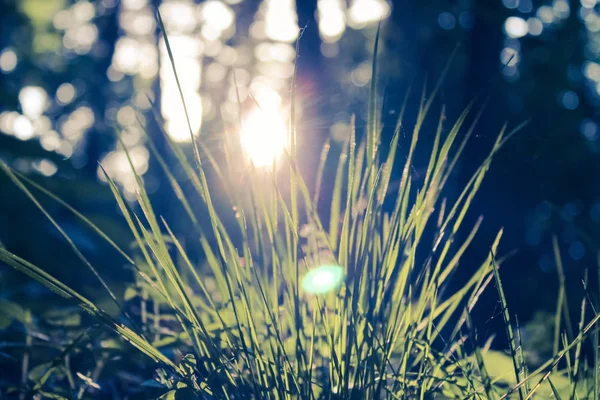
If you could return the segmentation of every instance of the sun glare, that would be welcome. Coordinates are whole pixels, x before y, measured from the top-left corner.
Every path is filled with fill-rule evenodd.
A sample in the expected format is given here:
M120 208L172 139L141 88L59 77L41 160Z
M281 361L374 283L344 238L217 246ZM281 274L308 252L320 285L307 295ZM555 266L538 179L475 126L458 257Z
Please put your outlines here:
M278 108L272 107L253 109L245 118L242 123L242 130L240 134L240 139L242 146L248 157L255 167L271 167L281 154L287 145L287 129L286 124Z

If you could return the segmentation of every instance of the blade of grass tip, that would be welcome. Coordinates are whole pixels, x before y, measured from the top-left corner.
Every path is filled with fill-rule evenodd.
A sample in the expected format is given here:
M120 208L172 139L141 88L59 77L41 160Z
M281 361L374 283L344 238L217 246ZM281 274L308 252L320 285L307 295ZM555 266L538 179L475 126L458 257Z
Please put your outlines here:
M491 260L499 296L502 307L502 312L509 342L515 377L517 382L521 382L522 370L517 355L516 343L512 328L510 316L504 292L495 260L495 256L492 252L491 256ZM523 400L525 396L522 387L519 387L519 398Z
M471 294L467 300L467 305L470 313L477 302L477 301L493 277L491 262L491 256L488 255L486 259L476 271L468 282L464 285L438 307L436 313L432 315L435 320L442 314L442 318L438 320L437 325L438 329L443 329L450 319L460 304L462 300L471 289ZM459 333L466 319L460 319L456 324L449 338L452 342ZM501 239L503 231L500 229L492 245L492 250L495 253ZM427 318L419 324L419 329L424 328ZM499 269L501 261L496 260L496 264Z
M195 173L189 161L185 155L182 149L178 146L164 129L165 122L162 118L157 110L153 107L152 112L155 121L160 128L164 138L169 147L173 152L184 172L196 191L200 196L203 201L205 201L205 195L200 178L197 173Z
M432 183L433 183L431 179L435 170L436 163L438 162L438 157L440 150L440 144L441 138L443 131L444 123L446 120L446 107L442 106L434 140L433 144L431 148L431 154L429 158L429 162L426 170L426 174L423 183L422 187L424 188L422 192L422 197L425 198L428 192L428 188L432 187ZM444 213L444 209L443 208L439 214L439 220L441 221ZM436 190L441 191L442 185ZM442 222L438 222L438 229L441 223ZM443 203L442 207L446 207Z
M478 190L492 161L495 154L500 149L506 126L504 126L501 130L494 146L480 167L478 167L464 187L447 216L440 230L444 234L447 226L453 220L456 213L459 215L453 225L452 232L455 233L458 228L468 209L470 204ZM434 250L440 242L438 238L438 242L434 246ZM513 130L509 135L514 134L515 130ZM462 206L461 211L458 211L461 204Z
M580 340L576 347L575 354L575 359L574 363L573 372L572 389L570 399L576 399L576 390L579 378L580 378L580 366L581 352L583 341L584 340ZM583 296L581 306L581 311L577 337L581 337L585 322L586 306L587 302L585 296ZM584 283L584 288L587 287L588 281L588 271L586 268L585 272Z
M403 125L403 120L410 93L410 87L406 94L400 110L390 147L387 157L378 195L378 202L381 206L387 194L392 172L395 162L396 153L399 146L399 140ZM351 162L353 161L351 157Z
M574 381L573 380L573 370L571 358L571 354L572 353L568 352L565 355L566 371L566 375L567 375L570 382ZM565 332L562 336L561 334L562 344L563 348L567 348L569 344L569 340L566 333Z
M377 173L375 176L373 184L373 188L368 198L367 202L367 206L363 223L361 235L361 241L359 244L359 252L361 261L358 265L365 265L362 263L366 262L366 259L368 251L367 251L369 244L368 236L370 232L373 232L374 217L372 213L373 205L375 201L376 193L376 188L382 173L382 168L379 168ZM368 272L363 270L361 273L362 276L362 272Z
M291 229L293 222L288 206L285 202L283 195L277 183L276 178L274 174L271 174L272 181L275 191L277 197L277 201L279 206L282 210L284 217L284 221L286 221L286 230L289 231L296 241L298 240L298 234L297 230L293 230Z
M240 139L239 135L226 135L224 139L224 146L223 150L225 155L225 160L228 170L230 176L233 176L234 172L234 165L232 161L233 160L243 159L243 151L241 147ZM237 117L238 128L241 133L243 128L242 117L242 103L237 79L236 68L232 68L231 73L235 90L238 108ZM250 91L248 91L249 95Z
M594 400L598 400L600 393L600 341L598 331L598 327L594 331L593 343L594 345Z
M352 212L354 196L353 191L355 177L356 163L356 147L355 124L355 116L352 114L350 125L349 152L349 156L348 177L346 195L346 207L344 213L344 217L341 230L341 235L338 256L338 260L339 264L347 269L348 265L347 264L350 258L350 220Z
M318 205L321 189L325 166L331 146L331 137L328 137L321 151L318 168L317 169L316 176L315 193L313 199L313 204Z
M479 109L461 141L460 141L458 149L456 150L452 159L446 168L446 172L440 183L440 188L444 187L452 172L455 166L458 162L466 146L474 132L481 117L486 107L486 103L483 103ZM469 111L473 103L471 103L468 107Z
M336 171L336 175L333 184L333 191L331 201L330 215L329 232L329 242L331 243L332 249L335 253L337 250L339 241L338 236L340 212L342 205L342 188L344 181L344 173L346 164L348 157L348 149L349 143L347 140L343 147L342 151L340 154ZM315 208L318 206L317 203L313 203Z
M583 363L583 371L582 373L584 378L583 380L584 388L582 389L586 394L586 398L589 398L592 389L591 388L591 378L590 380L591 375L590 370L589 358L587 355L584 362Z
M557 400L562 400L562 397L561 397L559 392L555 386L552 382L552 381L548 376L548 381L554 396L556 399Z
M600 397L600 341L598 329L599 328L597 325L593 335L592 341L594 352L593 356L594 360L593 368L594 368L593 378L593 382L594 400L598 400ZM596 255L596 260L598 288L600 294L600 248L593 246L597 248ZM591 307L594 308L594 313L597 313L600 309L600 305L597 299L594 303L590 302ZM586 289L587 292L587 286Z
M104 311L96 306L95 304L71 288L33 264L3 249L0 249L0 260L16 270L22 272L62 297L75 303L93 318L117 333L120 337L128 342L150 358L175 372L180 373L179 367L178 367L143 338L130 329L120 324Z
M556 365L553 365L552 368L548 369L541 379L534 385L532 389L528 394L525 400L530 400L533 396L533 395L545 380L550 378L551 373L553 372ZM522 382L527 383L527 380ZM501 399L501 400L504 399L504 395ZM562 337L566 339L564 336ZM565 347L567 347L566 344Z
M567 302L565 284L565 279L564 268L562 262L562 258L560 253L560 249L557 237L554 235L552 240L553 250L557 271L559 283L559 291L557 301L557 306L555 318L554 345L553 348L555 355L558 351L559 343L560 341L561 317L564 313L566 329L571 339L573 335L571 328L571 320Z
M232 196L229 189L229 185L230 183L226 180L222 170L219 164L214 157L211 151L208 147L203 140L200 139L197 141L200 148L203 152L203 156L204 156L208 159L209 163L218 179L223 185L223 190L224 188L225 193L230 200L234 200Z
M169 42L168 37L159 9L157 7L156 11L157 19L159 23L159 27L162 33L165 44L174 75L184 110L186 121L188 127L191 140L195 157L197 163L197 167L201 170L202 169L200 156L198 146L197 147L195 136L192 129L188 111L186 103L184 97L178 74L177 74L175 62L171 47Z
M378 138L375 136L377 135L376 128L377 123L376 118L377 72L377 59L380 33L381 29L381 22L379 22L376 34L373 53L369 102L368 120L367 143L367 168L369 171L375 160L377 142Z
M472 287L473 289L467 302L469 309L469 313L473 309L479 298L494 276L490 272L490 260L485 260L465 285L459 290L451 296L438 307L438 311L433 316L434 319L439 317L444 312L442 319L436 325L442 327L446 324L457 308L461 300ZM461 319L457 323L449 339L453 340L460 330L465 320ZM500 240L502 233L502 229L496 237L492 248L495 250ZM424 328L427 318L419 324L419 330ZM501 263L500 261L495 261L499 268Z
M148 143L150 148L153 155L159 163L169 182L177 198L180 202L184 208L187 214L190 218L193 224L196 225L198 222L184 193L179 183L162 157L158 151L152 139L148 135Z
M114 128L118 142L121 146L126 156L130 169L134 176L137 186L135 191L140 207L144 213L149 224L153 227L154 225L159 226L155 215L143 181L134 165L130 152L123 141L120 128L114 124ZM161 234L158 239L162 238Z
M296 152L297 148L296 137L296 87L298 60L300 56L300 41L306 29L306 25L305 27L300 29L296 42L295 51L294 68L291 81L290 94L290 151L292 158L292 160L296 160Z
M367 180L360 178L367 175L363 173L366 149L366 142L364 138L361 139L357 149L356 146L356 119L354 114L351 121L351 134L354 138L354 161L349 164L353 168L354 174L354 178L352 184L350 187L350 193L352 193L352 201L355 205L363 191L361 188L365 186L362 182ZM352 155L352 148L351 153Z
M201 247L207 262L212 271L214 277L216 281L220 292L222 292L226 289L225 272L216 255L212 249L209 243L206 235L202 234L199 239Z
M0 167L11 180L34 204L44 215L58 231L83 264L89 269L108 294L117 307L134 329L138 332L142 332L126 311L121 303L105 281L101 276L96 269L82 253L69 236L29 190L25 186L21 181L4 163L0 162Z
M399 214L403 207L407 203L410 191L408 190L411 184L410 173L412 166L412 162L414 153L419 139L421 127L424 118L423 105L421 105L415 126L414 126L407 155L405 157L406 159L402 171L397 195L393 213L391 218L398 224L404 225L404 220L403 216ZM425 98L425 86L421 96L421 102L423 102Z
M430 181L427 181L430 185L435 182L439 182L439 189L434 193L439 194L443 188L448 176L450 175L455 165L456 155L453 159L453 162L448 163L448 159L450 151L457 138L459 132L460 132L472 110L474 102L470 102L457 119L452 126L436 155L436 159ZM503 128L498 135L498 141L504 132ZM465 137L462 141L462 144L465 144L469 137ZM485 165L487 158L480 164Z
M165 140L169 147L173 152L190 180L194 184L194 188L202 186L200 179L191 169L189 162L178 144L175 143L171 137L166 131L164 127L166 123L156 109L155 104L152 100L148 98L149 103L152 105L152 116ZM202 150L219 181L224 184L223 188L228 198L231 199L232 197L228 186L228 182L225 180L223 172L216 160L202 139L198 139L197 143L201 150ZM145 132L145 128L138 115L136 116L141 129ZM196 189L204 200L205 196L202 189L200 190ZM146 131L147 138L151 141L151 135ZM141 113L139 109L137 113Z
M464 254L470 245L470 244L476 235L483 220L481 215L477 220L467 237L455 253L454 257L448 262L447 267L442 270L439 276L440 285L442 285L451 274L456 268L459 264L463 254ZM441 269L441 264L438 263L432 276L433 279L438 277L438 273ZM452 234L450 242L451 240L452 242L454 238Z
M426 84L424 85L417 120L413 132L411 146L405 167L401 179L401 187L405 184L409 170L410 162L419 133L430 108L438 93L444 80L445 80L454 59L458 51L458 45L451 54L445 66L430 95L426 101Z
M524 129L530 122L530 120L525 120L514 128L505 136L503 136L501 141L495 147L495 151L497 152L517 133Z
M368 193L365 188L368 180L369 174L367 170L363 168L366 147L364 139L358 149L357 163L355 167L354 180L352 207L348 210L351 212L350 217L350 226L348 247L347 247L349 255L353 255L352 259L355 266L358 261L359 252L358 251L360 244L359 240L361 223L363 219Z
M517 354L518 358L522 371L522 378L520 379L525 379L527 376L527 366L525 362L524 352L522 342L522 336L518 318L515 314L516 332L517 330L518 339ZM529 381L527 382L524 387L526 395L530 390Z

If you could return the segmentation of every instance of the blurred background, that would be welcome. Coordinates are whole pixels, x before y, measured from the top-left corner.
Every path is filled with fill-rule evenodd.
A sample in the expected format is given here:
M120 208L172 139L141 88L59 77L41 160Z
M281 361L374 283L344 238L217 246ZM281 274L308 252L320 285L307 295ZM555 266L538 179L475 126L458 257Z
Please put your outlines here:
M600 3L595 0L295 0L97 0L0 0L0 160L56 193L106 231L118 243L128 247L131 238L98 166L100 162L130 199L134 199L134 178L114 133L119 129L161 215L184 230L186 219L149 148L148 137L152 137L159 153L166 146L161 128L176 142L189 143L190 135L168 53L154 13L159 9L166 29L189 113L191 129L209 149L217 151L220 136L239 135L255 165L270 164L285 142L294 64L297 55L298 136L301 166L311 181L324 142L330 140L334 154L348 137L353 113L359 135L365 130L374 40L378 22L382 20L378 83L384 138L389 138L407 91L411 88L400 152L410 141L411 126L424 84L430 90L455 52L432 117L424 127L423 141L433 138L442 104L449 117L446 130L471 100L486 107L447 195L454 196L486 154L505 121L511 128L528 119L530 123L505 148L494 163L470 217L485 216L482 230L456 279L465 279L486 254L497 230L504 226L502 254L513 254L502 270L511 312L517 313L523 326L552 326L545 312L554 313L558 283L551 238L556 234L564 264L568 290L580 299L584 270L596 271L600 258ZM94 293L97 284L53 226L12 182L0 175L0 241L2 245L88 293ZM116 286L132 277L119 257L55 202L42 202L84 253ZM0 264L0 296L28 301L33 310L54 296ZM492 333L500 310L493 290L474 311L484 337ZM412 173L416 180L425 173L417 161Z

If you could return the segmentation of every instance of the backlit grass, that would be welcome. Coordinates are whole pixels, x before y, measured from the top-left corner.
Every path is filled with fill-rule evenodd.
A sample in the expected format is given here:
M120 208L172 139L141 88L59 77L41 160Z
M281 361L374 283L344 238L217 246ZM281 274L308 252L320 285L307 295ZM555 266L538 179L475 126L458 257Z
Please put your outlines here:
M337 158L337 169L328 176L329 145L322 150L316 192L311 194L298 166L303 156L297 153L293 97L290 115L290 142L275 169L255 167L248 163L238 140L223 140L226 163L217 162L205 145L190 132L194 152L192 160L165 133L164 140L191 190L184 192L181 179L148 137L149 145L197 236L195 242L186 242L154 208L143 181L129 160L137 182L137 203L129 204L109 174L106 178L136 246L123 249L90 220L37 183L0 163L0 168L52 222L78 256L83 267L91 270L120 313L112 316L95 303L18 255L0 247L0 260L46 286L77 305L110 333L111 342L94 342L88 327L59 349L56 359L42 368L44 372L14 388L29 396L36 394L58 398L94 396L95 379L108 367L136 374L122 358L133 357L150 370L143 378L156 396L238 399L243 398L301 399L560 398L599 398L597 314L585 298L582 302L579 329L570 335L564 328L564 290L558 299L554 357L533 369L525 361L518 328L500 281L504 258L496 253L503 233L499 229L486 258L478 261L468 282L444 291L483 222L467 225L464 219L496 154L522 126L499 128L495 142L468 181L451 201L443 192L482 113L473 103L452 123L448 123L443 107L438 115L431 110L444 76L418 99L418 115L413 126L403 125L402 111L389 146L383 152L376 103L377 57L374 57L368 128L365 137L358 141L353 129ZM117 251L136 272L136 279L123 300L102 279L102 265L93 265L37 199L41 195L58 202ZM491 350L486 339L478 336L470 314L483 290L496 290L501 304L510 354ZM71 370L65 359L84 351L84 341L98 353L88 371ZM425 176L417 182L410 173L417 150L430 154ZM583 342L592 340L596 356L591 360L581 359ZM401 129L411 132L409 148L399 148ZM329 192L330 209L320 214L316 204ZM398 189L389 189L395 165L401 169ZM210 218L200 219L191 204L200 204ZM437 121L436 132L423 132L427 120ZM247 179L243 188L233 183L242 170ZM189 250L201 248L202 264ZM216 199L215 185L225 189L225 195ZM207 166L218 180L209 185ZM174 60L165 34L169 56ZM326 184L333 190L319 190Z

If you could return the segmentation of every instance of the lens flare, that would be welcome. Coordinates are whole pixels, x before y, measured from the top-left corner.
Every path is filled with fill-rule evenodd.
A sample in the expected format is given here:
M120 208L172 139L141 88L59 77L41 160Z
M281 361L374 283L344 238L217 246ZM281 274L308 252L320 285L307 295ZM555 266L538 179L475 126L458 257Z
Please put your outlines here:
M312 270L304 276L302 283L302 288L307 292L315 294L323 294L334 290L340 287L343 282L345 276L343 267L335 265L324 265Z

